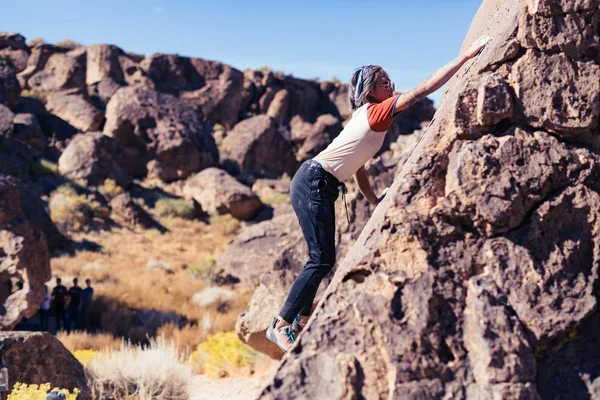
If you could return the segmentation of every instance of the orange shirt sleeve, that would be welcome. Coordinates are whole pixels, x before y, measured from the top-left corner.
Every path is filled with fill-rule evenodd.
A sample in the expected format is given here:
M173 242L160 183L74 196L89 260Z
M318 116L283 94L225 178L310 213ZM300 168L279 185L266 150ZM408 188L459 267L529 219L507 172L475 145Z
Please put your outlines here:
M395 107L400 95L395 95L380 103L373 103L369 105L367 111L368 123L372 130L378 132L384 132L388 130L395 116Z

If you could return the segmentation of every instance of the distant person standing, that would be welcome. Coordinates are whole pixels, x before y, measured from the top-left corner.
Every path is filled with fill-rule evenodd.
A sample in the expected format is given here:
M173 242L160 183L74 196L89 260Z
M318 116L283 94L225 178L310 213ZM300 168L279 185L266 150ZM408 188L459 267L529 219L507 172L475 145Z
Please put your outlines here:
M61 278L56 278L56 285L52 292L52 302L54 307L56 322L57 331L61 330L62 325L67 326L66 316L65 311L65 299L68 293L66 287L61 284Z
M91 332L91 314L93 302L93 298L94 290L91 286L91 280L86 278L86 288L82 290L81 297L81 319L83 327L87 332Z
M70 333L73 323L75 323L75 329L80 328L79 313L81 298L82 288L78 286L78 279L74 277L73 282L73 286L70 288L68 293L70 298L69 304L67 312L67 332Z
M51 300L51 296L49 291L47 285L44 285L44 298L40 306L40 330L44 331L48 331L48 316L50 308Z

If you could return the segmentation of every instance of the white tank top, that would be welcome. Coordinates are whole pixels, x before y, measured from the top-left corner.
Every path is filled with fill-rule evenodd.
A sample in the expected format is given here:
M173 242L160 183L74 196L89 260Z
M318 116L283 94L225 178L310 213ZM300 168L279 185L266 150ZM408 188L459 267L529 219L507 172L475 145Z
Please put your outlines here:
M399 95L395 95L380 103L367 103L353 112L351 119L339 135L330 143L328 147L317 155L314 159L320 163L324 169L333 175L341 182L350 177L371 158L375 155L382 145L387 131L395 116L395 106Z

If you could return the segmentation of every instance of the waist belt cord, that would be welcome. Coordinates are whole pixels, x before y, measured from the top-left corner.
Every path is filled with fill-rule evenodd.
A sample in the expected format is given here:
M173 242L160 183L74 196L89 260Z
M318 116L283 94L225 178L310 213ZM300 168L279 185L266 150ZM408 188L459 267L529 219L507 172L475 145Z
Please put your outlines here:
M339 187L338 185L338 190L341 192L344 203L347 220L349 225L350 225L350 221L348 213L347 206L346 197L347 189L344 183L340 183Z

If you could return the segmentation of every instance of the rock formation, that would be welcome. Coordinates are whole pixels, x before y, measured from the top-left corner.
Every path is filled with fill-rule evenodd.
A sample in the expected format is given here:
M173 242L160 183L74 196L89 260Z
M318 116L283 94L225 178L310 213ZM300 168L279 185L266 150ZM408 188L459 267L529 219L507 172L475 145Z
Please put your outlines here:
M600 359L589 355L598 353L598 269L600 264L599 103L600 99L599 2L567 0L484 0L465 40L465 48L481 35L488 34L494 39L480 56L468 62L450 82L430 129L397 176L384 202L379 206L340 265L331 284L291 353L286 356L271 382L262 392L261 399L327 398L406 399L575 399L600 398Z

